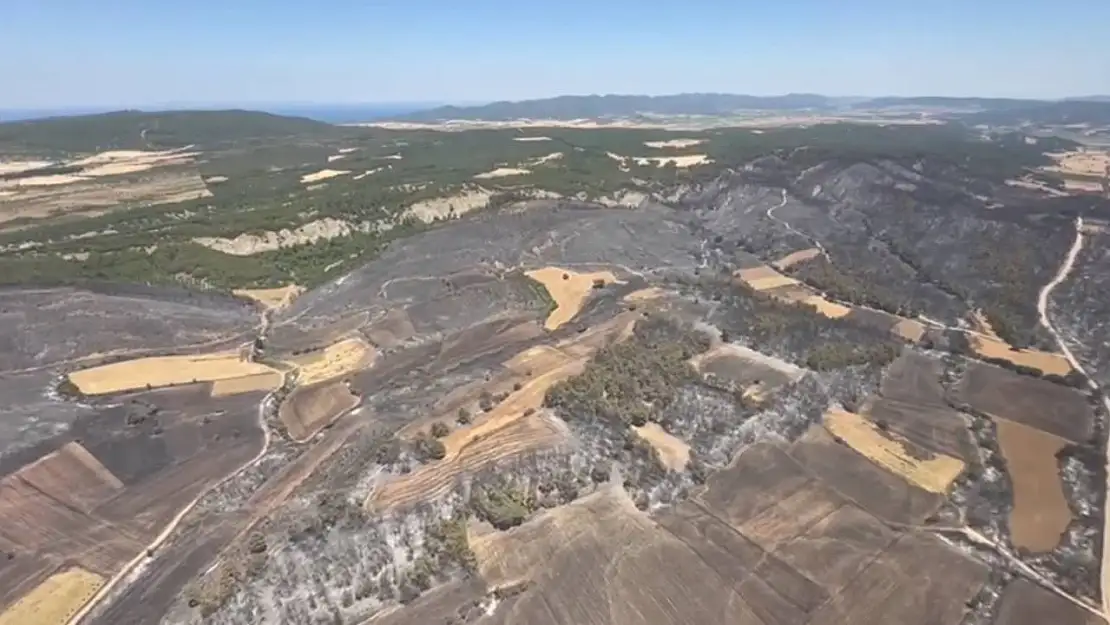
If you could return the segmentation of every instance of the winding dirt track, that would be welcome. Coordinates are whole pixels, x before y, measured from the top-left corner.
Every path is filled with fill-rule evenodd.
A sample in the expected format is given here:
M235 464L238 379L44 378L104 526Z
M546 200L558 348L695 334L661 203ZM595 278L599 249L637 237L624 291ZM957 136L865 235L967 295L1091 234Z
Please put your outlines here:
M1052 290L1067 279L1074 267L1074 263L1083 245L1083 218L1078 216L1075 223L1076 236L1072 246L1053 280L1046 284L1039 294L1037 306L1041 324L1051 333L1060 350L1072 367L1086 378L1087 386L1097 392L1098 386L1071 351L1063 337L1050 321L1047 310ZM1110 539L1110 516L1104 511L1104 526L1102 546L1103 552L1102 556L1100 586L1102 601L1103 616L1110 620ZM1110 398L1103 396L1103 405L1110 413ZM1107 466L1110 470L1110 444L1107 444ZM1106 483L1107 493L1107 500L1110 500L1110 481Z
M152 559L148 554L156 550L172 536L174 531L186 517L208 493L235 478L262 460L269 449L271 442L271 433L265 418L265 410L273 395L273 391L266 395L258 405L258 423L263 433L263 443L258 453L236 470L202 491L173 517L158 536L125 565L109 580L100 589L84 606L67 621L67 625L78 625L109 597L119 584L124 581L122 591L129 584L138 578ZM258 330L260 336L264 336L269 327L269 314L263 311Z
M1099 387L1068 348L1068 344L1048 318L1048 302L1053 290L1066 280L1076 264L1076 259L1083 247L1083 218L1076 218L1076 241L1071 244L1071 248L1052 281L1045 285L1037 299L1037 312L1040 316L1040 322L1052 335L1061 352L1075 370L1087 378L1087 385L1093 391L1098 391ZM1103 510L1102 517L1102 570L1101 577L1102 605L1102 615L1110 620L1110 539L1110 516ZM1110 398L1102 396L1102 404L1110 414ZM1110 443L1107 443L1107 467L1110 468ZM1110 481L1106 483L1107 491L1107 500L1110 501Z

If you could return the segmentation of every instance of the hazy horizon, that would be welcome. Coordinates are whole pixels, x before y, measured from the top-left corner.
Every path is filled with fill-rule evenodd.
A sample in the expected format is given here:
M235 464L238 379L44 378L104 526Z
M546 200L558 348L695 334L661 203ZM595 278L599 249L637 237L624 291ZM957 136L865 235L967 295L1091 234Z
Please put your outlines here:
M0 76L5 77L0 109L149 108L164 103L301 103L330 106L405 103L485 102L597 93L658 95L697 92L751 94L818 93L831 96L934 96L1056 99L1110 93L1110 45L1103 32L1110 19L1110 2L1091 0L1014 3L986 0L971 5L951 0L905 7L873 0L848 0L836 4L805 0L747 6L722 0L698 0L649 6L624 0L601 3L570 0L554 6L479 0L463 5L440 0L364 3L342 0L320 5L281 0L198 1L172 4L119 0L108 6L83 0L15 1L0 24Z

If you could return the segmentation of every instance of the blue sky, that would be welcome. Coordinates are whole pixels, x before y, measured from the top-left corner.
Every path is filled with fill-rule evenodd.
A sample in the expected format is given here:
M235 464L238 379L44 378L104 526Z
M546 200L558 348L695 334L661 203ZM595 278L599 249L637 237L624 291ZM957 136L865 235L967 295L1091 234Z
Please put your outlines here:
M765 94L812 92L834 95L962 95L1048 97L1110 93L1110 0L590 0L384 0L315 2L283 0L0 0L0 108L87 106L147 106L170 103L489 101L593 93L669 93L701 91Z

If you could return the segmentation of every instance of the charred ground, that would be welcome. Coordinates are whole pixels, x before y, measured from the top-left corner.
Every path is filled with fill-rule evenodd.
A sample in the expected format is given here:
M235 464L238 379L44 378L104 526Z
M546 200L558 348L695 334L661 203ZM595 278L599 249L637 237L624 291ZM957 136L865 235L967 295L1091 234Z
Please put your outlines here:
M969 137L953 129L870 129L852 126L741 135L727 130L705 139L716 164L687 172L620 164L603 152L659 139L650 134L547 132L577 164L549 175L561 185L593 180L573 198L528 199L522 187L484 209L372 235L374 252L347 257L367 231L265 252L299 260L290 273L341 257L346 264L310 274L321 283L282 309L255 308L241 298L176 289L90 285L86 270L50 274L75 286L11 289L0 294L5 430L0 540L10 557L0 567L4 608L58 571L81 567L104 581L85 623L656 623L848 624L867 618L893 623L1017 624L1043 609L1066 625L1100 621L1106 418L1100 387L1108 382L1100 326L1108 201L1094 196L1056 198L1005 182L1040 162L1046 145ZM87 395L72 373L123 359L166 368L163 356L219 353L228 376ZM1080 217L1086 241L1071 272L1051 294L1049 315L1086 371L1072 371L1038 313L1038 297L1068 256ZM483 130L434 140L457 146L541 144ZM429 134L416 134L396 165L431 152ZM226 255L229 282L256 259ZM566 323L544 324L555 309L577 304ZM41 245L57 246L63 226L47 225ZM345 181L328 188L356 203ZM582 301L565 294L587 284Z

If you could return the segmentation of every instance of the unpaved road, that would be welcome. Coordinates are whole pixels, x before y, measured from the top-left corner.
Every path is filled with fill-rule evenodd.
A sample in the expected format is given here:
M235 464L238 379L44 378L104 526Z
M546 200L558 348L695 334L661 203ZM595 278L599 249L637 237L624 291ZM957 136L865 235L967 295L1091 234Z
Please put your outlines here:
M1075 222L1076 236L1072 246L1054 278L1040 292L1037 305L1040 322L1052 335L1060 350L1072 367L1086 378L1088 387L1097 392L1098 386L1071 351L1060 333L1051 323L1047 310L1052 291L1068 277L1073 269L1075 261L1083 245L1083 220L1080 216ZM1104 526L1102 546L1103 550L1102 557L1100 587L1101 591L1103 616L1110 621L1110 539L1110 516L1104 511ZM1110 398L1103 396L1103 405L1110 414ZM1110 443L1108 442L1106 464L1110 470ZM1110 501L1110 479L1106 483L1107 493L1107 501Z
M174 531L186 517L208 493L240 475L261 461L265 456L271 444L271 433L266 421L266 407L272 401L273 391L264 397L258 407L258 422L264 436L262 446L256 455L233 472L203 490L173 517L158 536L123 567L78 611L67 621L67 625L78 625L97 607L103 604L117 586L124 582L120 592L140 576L152 559L148 554L155 551L172 536ZM263 336L269 325L267 313L263 312L260 324L260 336Z
M831 262L830 258L827 251L819 240L796 229L786 221L774 215L774 211L784 206L788 200L787 190L783 189L780 203L770 208L766 211L766 216L782 225L789 231L809 241L820 250L822 256Z

